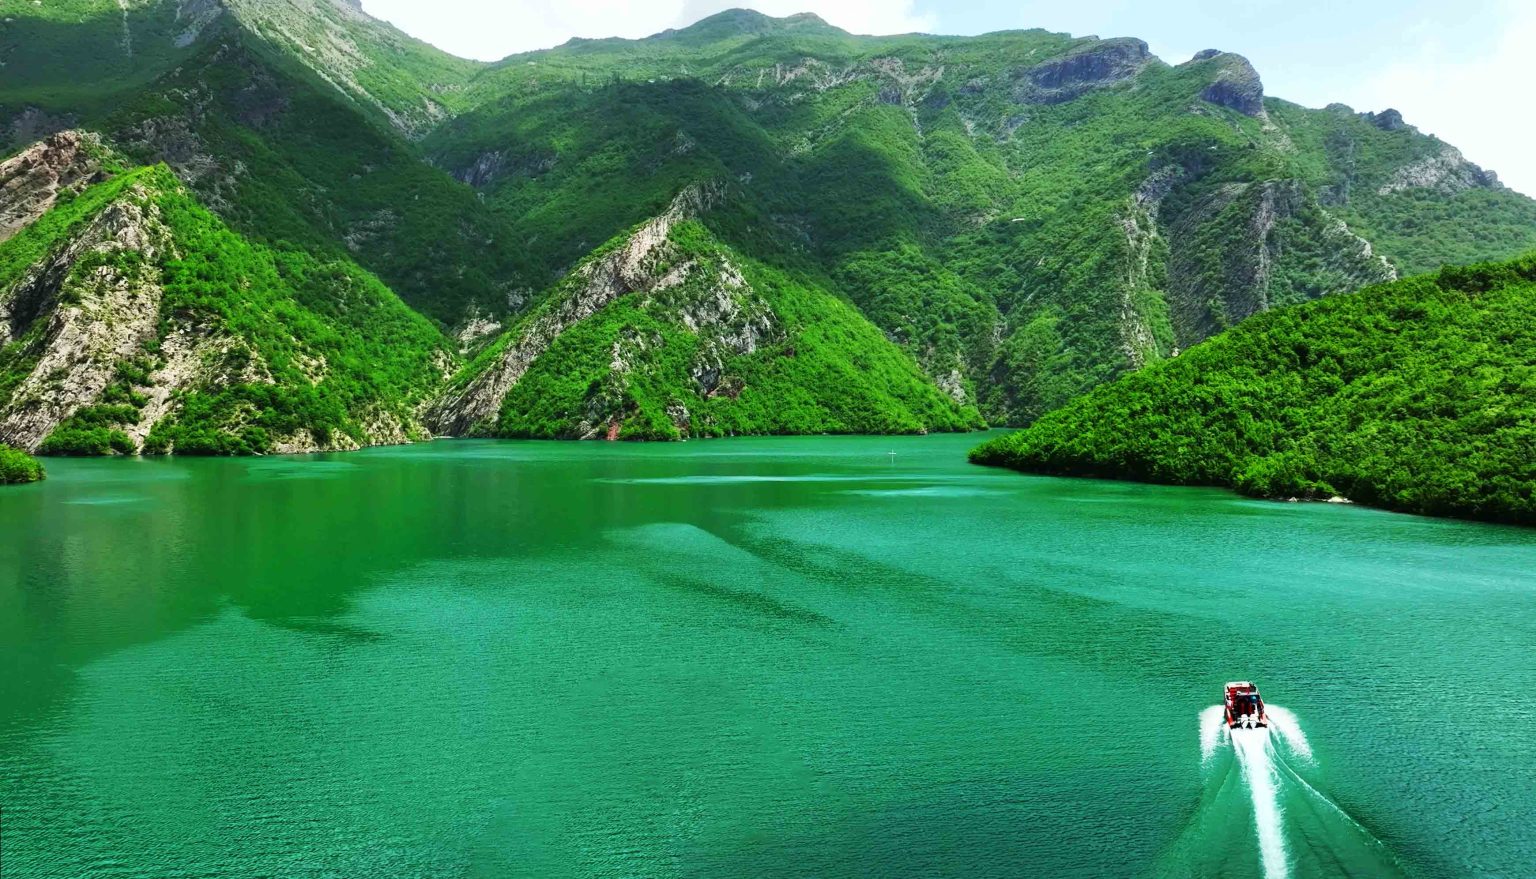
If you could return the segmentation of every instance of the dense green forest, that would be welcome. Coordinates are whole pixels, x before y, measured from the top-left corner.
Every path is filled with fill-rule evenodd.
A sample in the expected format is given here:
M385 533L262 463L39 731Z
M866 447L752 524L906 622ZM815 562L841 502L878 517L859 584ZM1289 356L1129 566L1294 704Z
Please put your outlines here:
M0 246L0 302L33 315L0 351L0 386L15 395L0 411L13 422L35 411L37 393L67 395L69 377L39 375L48 364L111 359L110 380L50 432L38 448L45 455L99 455L116 453L249 454L279 450L285 443L302 448L354 447L372 442L420 438L415 409L437 385L453 354L440 332L371 276L347 262L322 260L301 251L271 249L246 241L203 208L167 168L161 166L124 171L63 199L62 203ZM132 350L65 350L68 323L82 315L110 324L144 323L146 329ZM31 267L51 259L73 259L51 288L35 287ZM150 423L143 419L158 388L175 401Z
M1335 496L1407 512L1536 525L1536 256L1517 261L1456 268L1261 315L1182 354L1106 386L1043 418L1029 429L988 442L972 452L973 461L1041 473L1122 478L1164 483L1229 486L1258 497L1323 499Z
M24 151L58 131L86 131L92 165L63 184L32 158L7 160L6 193L0 216L26 220L0 247L0 297L11 327L0 343L0 438L50 454L259 453L407 441L435 433L654 439L751 433L905 432L1033 422L1128 373L1183 361L1206 339L1268 312L1459 263L1507 259L1536 248L1536 204L1390 110L1309 109L1266 95L1258 72L1240 55L1208 49L1188 59L1157 59L1143 42L1027 30L971 37L850 35L808 14L779 19L738 9L642 40L581 40L487 64L454 58L398 31L348 1L0 0L0 155ZM712 204L672 226L644 266L606 263L690 191L710 191ZM100 219L140 211L150 238L95 241ZM76 357L59 338L93 338L112 349ZM156 317L150 329L120 318L149 301ZM24 199L61 193L38 217Z
M1321 297L1449 263L1508 258L1536 247L1536 205L1392 113L1303 108L1265 95L1258 73L1239 55L1214 51L1164 61L1135 39L1094 39L1030 29L971 37L850 35L808 15L776 18L737 9L643 40L584 40L487 64L452 58L337 0L225 0L185 9L170 0L146 0L123 9L108 0L59 0L40 6L11 0L0 51L9 66L0 88L0 128L16 140L67 125L99 130L135 163L166 162L231 229L255 243L366 268L472 355L554 295L570 269L614 237L658 214L685 186L727 184L729 201L700 221L743 258L849 302L941 385L996 424L1025 424L1102 382L1170 355L1271 306Z
M508 437L569 438L606 434L611 424L618 439L665 439L753 434L898 433L975 429L984 425L975 408L960 405L933 385L911 360L847 303L813 285L747 259L723 245L697 219L673 225L642 277L629 279L634 288L554 338L500 402L495 421L472 427L472 433ZM467 367L454 383L463 386L497 368L510 347L525 343L547 319L589 291L593 263L629 244L629 234L618 237L563 283L553 297Z

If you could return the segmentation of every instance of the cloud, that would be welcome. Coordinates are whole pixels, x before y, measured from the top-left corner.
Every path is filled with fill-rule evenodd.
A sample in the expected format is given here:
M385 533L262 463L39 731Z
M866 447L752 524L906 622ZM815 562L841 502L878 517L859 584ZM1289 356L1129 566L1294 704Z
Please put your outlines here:
M887 34L933 29L933 18L916 13L913 0L637 0L561 0L557 3L520 0L501 2L494 0L363 0L365 10L442 49L466 57L495 60L517 52L552 47L574 37L610 37L641 38L668 28L683 27L708 15L733 7L748 7L776 16L812 11L836 26L856 33Z
M1417 34L1403 46L1416 46L1416 51L1400 52L1400 58L1347 90L1346 100L1360 109L1397 108L1408 122L1455 145L1472 161L1499 173L1502 181L1520 192L1536 197L1536 163L1531 160L1531 144L1536 142L1536 117L1526 111L1525 90L1536 78L1536 8L1520 0L1505 3L1498 15L1487 23L1487 31L1498 36L1480 52L1469 55L1465 46L1448 44L1434 33Z

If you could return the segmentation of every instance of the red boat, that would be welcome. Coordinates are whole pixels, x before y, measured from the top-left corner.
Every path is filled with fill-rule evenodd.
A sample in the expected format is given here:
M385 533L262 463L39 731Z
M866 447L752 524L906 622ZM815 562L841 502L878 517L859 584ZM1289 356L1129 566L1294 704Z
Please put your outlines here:
M1228 682L1225 686L1225 722L1229 728L1264 728L1268 726L1263 702L1256 685L1248 681Z

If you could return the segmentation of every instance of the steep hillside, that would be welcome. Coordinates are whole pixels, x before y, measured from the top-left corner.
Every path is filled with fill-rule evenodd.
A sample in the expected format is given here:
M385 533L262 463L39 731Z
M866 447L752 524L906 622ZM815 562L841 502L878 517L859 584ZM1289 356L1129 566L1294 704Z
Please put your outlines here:
M139 164L165 163L231 228L256 243L360 264L450 334L467 357L564 301L569 274L612 240L661 215L688 188L729 183L732 197L690 222L745 264L848 303L906 352L962 409L976 408L992 423L1028 423L1105 381L1167 357L1268 308L1337 294L1448 263L1508 258L1536 248L1536 205L1391 111L1363 115L1338 105L1314 111L1265 96L1259 75L1242 56L1211 50L1174 65L1152 56L1143 42L1025 31L970 37L854 37L809 15L778 19L736 9L644 40L583 40L485 65L454 59L370 18L346 0L0 0L7 26L0 38L0 128L16 147L67 125L95 129Z
M441 433L521 437L672 439L683 437L775 433L893 433L972 429L982 424L977 412L946 396L852 307L806 282L746 259L720 243L699 220L729 197L723 186L686 188L662 214L607 244L570 274L547 299L467 367L429 414L429 424Z
M1255 496L1317 498L1339 495L1364 503L1410 512L1536 525L1536 257L1515 262L1459 268L1368 289L1356 295L1290 307L1252 319L1172 360L1162 362L1104 387L1043 418L1026 430L989 442L971 453L973 461L1042 473L1115 477L1167 483L1230 486Z
M1161 358L1274 305L1344 292L1448 261L1507 257L1536 246L1536 205L1389 112L1366 117L1337 106L1315 112L1265 97L1258 73L1241 56L1211 51L1171 67L1134 39L1079 38L1033 30L972 37L852 37L808 15L783 20L736 10L644 40L581 41L508 59L474 77L470 108L431 134L422 144L436 163L481 191L523 241L535 242L545 270L559 272L599 242L661 209L679 186L703 178L735 178L753 215L708 221L726 242L764 261L818 274L917 357L927 371L996 421L1026 422L1106 379Z
M443 336L371 276L351 264L251 244L202 208L165 166L130 168L91 136L65 131L0 164L0 194L8 205L27 204L26 215L0 235L0 442L49 454L157 453L222 454L342 449L425 437L417 412L455 362Z
M470 313L507 313L530 294L517 269L521 253L471 190L424 162L411 141L461 102L463 84L475 67L404 36L340 0L135 0L122 9L113 0L53 0L34 14L30 3L0 0L14 20L0 46L0 127L15 149L65 127L96 129L136 162L168 164L211 209L248 238L358 261L418 309L448 326L465 323ZM77 50L95 45L88 58Z

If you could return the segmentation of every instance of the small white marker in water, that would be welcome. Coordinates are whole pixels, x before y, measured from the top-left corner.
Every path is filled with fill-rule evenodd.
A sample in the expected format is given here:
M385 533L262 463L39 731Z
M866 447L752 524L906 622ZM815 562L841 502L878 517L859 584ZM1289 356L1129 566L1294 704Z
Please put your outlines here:
M891 465L894 466L895 460L897 454L894 450L887 453L889 454L890 460Z

